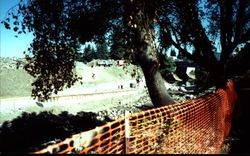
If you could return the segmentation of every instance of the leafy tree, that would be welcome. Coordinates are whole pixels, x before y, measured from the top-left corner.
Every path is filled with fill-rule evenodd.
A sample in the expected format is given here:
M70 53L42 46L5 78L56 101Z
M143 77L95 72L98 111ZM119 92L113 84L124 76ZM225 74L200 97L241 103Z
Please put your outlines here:
M81 60L82 61L85 63L92 61L93 59L97 59L98 58L97 53L94 49L95 48L91 47L91 45L88 45L84 48Z
M97 58L100 59L105 60L109 58L109 55L108 46L106 42L101 42L97 44Z
M76 52L75 56L75 60L81 62L83 62L83 53L79 52Z
M146 0L142 1L138 0L92 0L76 1L70 0L56 1L30 0L20 0L17 15L13 14L12 18L15 22L13 30L21 33L27 31L32 31L35 37L28 51L33 55L27 56L28 64L25 69L37 79L33 84L33 96L47 99L51 93L62 89L65 85L69 87L74 84L78 78L73 71L74 66L74 60L77 46L90 40L94 40L103 42L105 34L121 26L125 28L125 33L121 36L126 42L126 54L131 62L141 67L144 74L150 97L153 103L156 107L174 103L166 90L163 79L159 70L160 66L159 58L157 51L160 49L156 45L156 26L160 31L160 43L161 47L168 48L174 46L185 57L195 62L209 72L212 78L214 84L218 87L225 84L229 67L227 63L230 56L240 44L242 46L241 51L245 48L246 43L249 42L249 14L250 1L246 0L157 0ZM6 19L3 23L8 30L10 27L10 19ZM221 59L217 60L213 53L218 51L221 52ZM20 22L18 15L22 15L24 19Z
M218 87L224 86L228 75L227 71L231 70L228 64L230 57L236 50L239 46L243 46L242 50L248 47L246 45L250 40L250 31L249 29L250 25L249 21L250 13L250 1L244 0L191 0L187 1L183 0L172 0L171 3L162 3L163 11L166 16L163 15L160 23L161 27L161 39L162 43L165 47L174 46L178 49L182 56L194 61L208 72L211 77L211 81ZM220 51L220 59L216 60L215 53Z
M126 51L127 51L126 46L126 42L125 38L121 37L124 36L125 31L124 28L120 27L119 27L113 31L111 41L111 46L110 57L115 60L117 60L124 59Z
M89 45L85 47L83 52L83 56L82 60L86 63L86 62L90 62L93 58L94 59L91 47L90 45Z

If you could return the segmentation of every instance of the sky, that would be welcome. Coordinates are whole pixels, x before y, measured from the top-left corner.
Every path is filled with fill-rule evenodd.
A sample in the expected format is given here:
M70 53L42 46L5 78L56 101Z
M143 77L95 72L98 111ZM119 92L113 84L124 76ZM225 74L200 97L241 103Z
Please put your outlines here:
M27 50L27 49L32 41L33 37L32 33L22 34L18 35L18 39L14 36L18 34L12 30L6 30L3 24L0 24L0 57L24 57L23 51ZM0 0L0 21L4 20L6 18L7 12L9 9L17 4L18 4L19 0Z
M20 58L24 57L23 51L24 52L28 48L33 38L33 37L32 33L22 34L18 35L18 38L15 37L16 33L12 30L6 30L3 24L0 24L0 56L3 57L18 57ZM6 18L7 12L10 8L17 4L18 4L19 0L0 0L0 21L4 20Z

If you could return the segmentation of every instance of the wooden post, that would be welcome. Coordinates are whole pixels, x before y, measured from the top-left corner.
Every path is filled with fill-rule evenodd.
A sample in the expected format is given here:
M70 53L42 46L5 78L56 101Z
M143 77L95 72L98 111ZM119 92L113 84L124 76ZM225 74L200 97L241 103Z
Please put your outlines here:
M129 139L130 135L129 120L129 112L125 110L125 153L128 154L129 154Z

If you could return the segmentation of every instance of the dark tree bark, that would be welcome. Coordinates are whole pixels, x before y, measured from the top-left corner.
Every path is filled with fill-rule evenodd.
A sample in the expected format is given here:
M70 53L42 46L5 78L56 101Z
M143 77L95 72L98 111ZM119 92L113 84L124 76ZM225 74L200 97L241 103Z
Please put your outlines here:
M159 71L160 64L157 55L157 51L154 40L155 36L154 24L155 12L154 8L156 8L154 2L150 1L132 1L128 5L126 9L130 13L128 18L129 28L133 34L131 38L132 40L132 48L134 58L133 59L135 64L137 64L142 68L151 100L154 106L158 107L175 103L174 101L168 93L165 85L165 81ZM146 3L150 3L152 5L146 5Z
M168 93L164 84L164 80L165 81L162 77L161 74L158 69L159 68L158 65L150 65L148 69L146 66L140 66L142 67L148 89L151 100L155 107L158 107L166 105L173 104L174 102L174 101Z
M174 103L174 101L168 93L165 86L165 81L159 71L160 64L155 54L156 54L156 50L153 43L152 39L153 38L149 36L153 36L152 33L147 34L142 31L139 32L140 40L139 38L137 39L141 42L137 43L138 46L137 61L141 67L143 71L146 82L146 84L148 88L149 94L154 105L156 107L172 104ZM148 30L148 32L153 32L153 31ZM145 36L149 35L148 36L148 37Z

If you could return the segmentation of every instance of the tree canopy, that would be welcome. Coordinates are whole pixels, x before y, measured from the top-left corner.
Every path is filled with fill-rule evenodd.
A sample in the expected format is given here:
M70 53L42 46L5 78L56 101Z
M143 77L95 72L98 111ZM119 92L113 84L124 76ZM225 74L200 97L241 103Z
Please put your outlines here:
M96 58L101 59L105 59L103 60L109 59L110 56L107 43L105 42L100 42L102 43L97 44L97 55L98 57Z
M124 27L120 26L113 30L111 40L111 46L110 57L113 59L118 60L126 58L126 51L127 53L126 45L126 41L124 37L123 38L125 32Z
M13 12L9 14L12 18L8 17L2 22L8 30L11 27L10 22L13 21L14 26L12 29L18 33L33 32L35 38L31 44L26 55L28 63L25 68L36 80L33 84L33 96L47 99L51 94L60 90L65 86L71 87L78 78L73 71L75 54L79 45L91 40L102 42L107 39L106 34L111 32L117 28L122 27L124 32L120 37L124 40L127 58L133 63L140 66L143 71L152 101L157 106L173 103L164 86L164 82L159 72L159 67L160 63L158 53L163 48L174 48L185 57L193 61L208 71L212 78L211 80L215 85L220 86L224 85L231 67L228 63L233 57L234 53L238 54L241 50L248 54L245 49L249 49L250 35L250 9L249 0L142 0L60 0L62 1L52 0L47 1L41 0L20 0L18 7L18 12ZM220 52L220 58L218 61L214 54ZM158 37L160 45L156 45ZM236 69L237 62L232 66ZM19 19L21 14L24 19Z
M249 20L250 16L250 2L246 0L204 0L200 1L190 0L189 1L182 0L178 1L173 1L171 5L165 5L165 9L169 12L162 20L161 25L161 36L162 43L167 47L171 45L175 46L182 54L184 56L194 61L209 72L217 82L222 82L218 79L222 78L223 83L228 74L224 71L230 70L228 64L229 59L231 58L233 53L237 53L236 49L240 46L244 45L243 49L248 47L245 44L250 42L250 29L249 31L250 24ZM220 53L220 58L218 61L215 55L216 52ZM191 48L192 54L190 51Z

